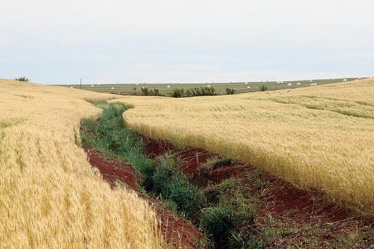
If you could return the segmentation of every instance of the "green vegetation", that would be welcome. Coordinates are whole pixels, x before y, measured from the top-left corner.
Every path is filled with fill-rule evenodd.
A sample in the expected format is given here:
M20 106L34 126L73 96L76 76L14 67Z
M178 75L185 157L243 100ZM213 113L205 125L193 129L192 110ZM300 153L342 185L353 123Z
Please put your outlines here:
M29 78L25 77L18 77L20 78L16 78L13 80L18 81L28 82L31 80Z
M234 162L234 160L230 157L224 157L226 158L219 159L215 162L213 164L213 169L216 169L223 166L231 166Z
M207 86L207 87L194 88L190 88L186 90L183 88L177 88L173 89L173 94L172 92L171 96L176 98L185 97L204 96L211 96L216 95L216 91L214 87Z
M171 201L176 204L176 209L186 215L190 220L198 212L204 207L206 206L206 198L204 194L200 189L193 185L189 183L187 178L182 172L172 156L173 155L166 154L157 158L157 165L151 177L153 185L153 190L157 196L161 196L167 200Z
M148 90L150 89L147 87L142 87L141 90L142 94L141 92L141 95L146 96L161 96L161 94L159 90L159 89L156 88L152 90ZM136 86L134 89L134 93L136 93Z
M206 231L215 244L227 248L240 248L239 244L249 245L250 241L249 240L255 235L254 231L246 231L246 236L239 236L241 233L241 228L254 226L256 214L255 202L251 198L249 190L234 178L230 178L208 188L204 191L211 206L202 213L200 223Z
M95 105L103 109L102 115L97 120L87 119L82 120L81 125L81 137L83 143L111 157L114 157L129 163L139 172L142 178L140 183L146 191L155 197L166 202L167 207L178 212L182 215L198 224L207 234L216 247L223 246L227 246L234 243L238 237L236 234L240 225L253 223L255 215L255 210L251 204L247 202L245 197L241 193L241 188L237 187L233 179L227 180L204 191L192 184L180 169L179 161L175 159L173 154L167 153L152 160L143 153L144 149L144 145L141 138L126 127L123 121L122 114L127 108L123 105L98 102ZM230 158L216 158L209 161L209 166L213 169L232 165L234 161Z
M179 98L183 96L184 92L184 89L175 88L174 90L173 88L173 92L171 96L175 98Z
M261 91L267 91L268 89L269 88L265 85L262 85L260 88Z
M170 155L165 155L154 161L143 154L144 149L144 145L140 137L128 129L126 127L123 121L122 114L126 109L123 105L116 104L98 103L94 103L99 107L103 109L102 116L96 120L88 119L81 120L81 134L82 142L93 148L98 150L108 156L117 158L131 164L140 174L143 178L140 183L147 191L152 193L157 197L168 201L168 205L174 207L184 215L191 219L193 215L206 205L206 200L202 191L189 183L187 178L183 174Z
M206 179L210 179L210 175L213 171L223 167L231 167L235 164L232 158L220 158L214 157L207 160L190 178L191 182L204 188L204 193L208 203L208 207L202 210L200 216L200 226L207 234L216 247L214 248L262 248L261 245L265 245L263 239L252 229L247 229L255 226L256 211L257 203L252 194L254 192L262 192L265 190L256 188L250 189L244 182L252 182L251 178L242 180L234 178L229 178L217 184L208 183Z
M233 159L229 157L222 158L212 157L214 158L209 158L206 163L202 164L194 173L190 178L190 181L194 184L201 187L206 185L207 183L207 179L209 178L209 174L214 170L218 168L226 166L230 166L234 163Z
M233 230L234 230L241 224L245 221L253 220L253 216L243 210L236 211L232 206L219 204L219 205L207 208L202 211L200 222L201 227L204 229L213 240L215 244L223 247L227 247Z
M226 88L226 92L228 96L229 95L235 94L236 90L232 88Z
M187 93L187 97L200 96L211 96L216 95L216 91L214 87L208 86L204 87L189 89L185 92Z

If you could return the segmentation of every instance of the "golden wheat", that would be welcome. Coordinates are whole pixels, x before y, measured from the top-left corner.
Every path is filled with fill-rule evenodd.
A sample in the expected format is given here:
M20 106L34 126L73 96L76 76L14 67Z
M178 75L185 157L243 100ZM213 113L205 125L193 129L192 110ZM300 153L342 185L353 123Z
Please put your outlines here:
M164 246L162 238L156 228L157 220L154 212L148 204L131 191L121 187L114 191L102 179L99 173L92 169L83 150L76 145L79 140L79 126L81 118L99 115L101 111L83 99L108 99L110 95L98 94L84 91L5 80L0 80L0 248L160 248Z
M124 113L125 121L134 129L152 138L168 140L180 146L195 146L242 160L277 175L301 188L308 189L319 189L331 200L374 216L374 130L374 79L353 82L281 91L252 93L230 96L202 97L178 99L156 97L144 98L134 97L118 100L135 108Z

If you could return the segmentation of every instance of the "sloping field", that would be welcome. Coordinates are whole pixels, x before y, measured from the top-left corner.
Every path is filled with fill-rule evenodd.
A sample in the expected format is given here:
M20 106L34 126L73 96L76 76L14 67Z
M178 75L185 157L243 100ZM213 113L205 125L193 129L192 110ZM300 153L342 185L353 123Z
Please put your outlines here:
M80 119L100 114L100 109L85 101L84 98L109 99L109 95L99 94L71 89L4 80L0 80L0 248L162 248L163 244L160 234L155 235L156 217L146 202L140 199L132 192L119 188L113 191L108 184L103 181L99 173L92 169L83 150L75 143L78 142Z
M303 189L317 189L325 193L328 199L374 216L374 79L357 81L300 89L253 93L229 96L204 97L173 99L156 97L150 98L128 97L121 101L136 108L124 113L125 121L134 129L152 138L165 139L182 146L188 145L202 148L239 159L277 175Z

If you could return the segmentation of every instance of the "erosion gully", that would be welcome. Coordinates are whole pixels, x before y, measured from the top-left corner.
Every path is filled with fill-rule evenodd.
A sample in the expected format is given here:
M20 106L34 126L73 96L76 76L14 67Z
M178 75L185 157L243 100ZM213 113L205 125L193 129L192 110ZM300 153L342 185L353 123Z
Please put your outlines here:
M367 248L373 245L374 241L372 220L366 219L360 215L334 204L326 202L321 194L314 192L307 192L296 188L290 184L276 177L258 170L250 165L239 162L235 162L228 165L224 165L216 169L212 169L204 174L205 181L198 183L199 187L205 189L232 178L241 186L248 186L244 188L255 198L257 209L257 215L253 226L241 228L243 235L248 236L248 234L261 238L263 242L258 248ZM114 159L106 158L97 151L87 147L83 146L91 165L100 171L104 180L108 182L112 188L116 188L115 182L120 181L125 183L153 205L161 222L161 230L169 243L179 248L197 248L200 240L203 236L201 232L189 222L168 210L162 202L143 196L139 191L137 183L137 175L134 169L129 165ZM154 158L167 152L172 152L183 161L181 168L184 174L191 176L210 158L221 157L201 149L188 147L181 149L175 148L172 144L162 141L157 141L143 137L145 144L144 154ZM220 249L220 245L203 245L203 247L215 247Z
M374 241L373 220L334 204L326 201L321 193L314 191L303 191L276 177L252 166L220 155L210 153L202 149L189 147L178 148L165 141L156 141L135 133L136 138L142 141L140 152L157 162L161 155L170 154L181 174L187 177L187 183L200 189L207 201L196 214L194 209L189 221L179 216L180 212L168 210L169 205L158 198L154 198L154 193L144 194L144 188L138 184L141 177L130 164L112 158L108 158L96 150L86 145L82 145L92 166L99 170L103 178L113 189L121 185L132 189L153 206L160 220L160 228L168 243L177 248L370 248L374 248ZM113 137L112 145L117 147L117 135L122 133L107 133L114 129L125 129L122 120L122 109L118 106L111 109L107 106L105 107L113 113L106 113L97 125L89 121L87 127L81 127L81 134L86 134L89 138L95 134L91 129L101 125L106 129L99 134L105 137ZM112 122L105 123L105 118L113 118ZM156 162L154 167L161 167Z

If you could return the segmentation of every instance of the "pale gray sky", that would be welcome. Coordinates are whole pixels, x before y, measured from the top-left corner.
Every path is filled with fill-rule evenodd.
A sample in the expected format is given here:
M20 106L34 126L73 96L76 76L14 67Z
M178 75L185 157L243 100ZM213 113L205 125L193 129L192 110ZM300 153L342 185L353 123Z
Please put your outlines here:
M35 82L55 84L60 83L78 83L81 77L85 83L153 82L208 82L302 79L359 76L374 76L374 20L372 16L374 5L374 0L316 0L312 1L296 0L173 0L139 0L135 1L119 0L11 0L0 0L0 78L30 77Z

